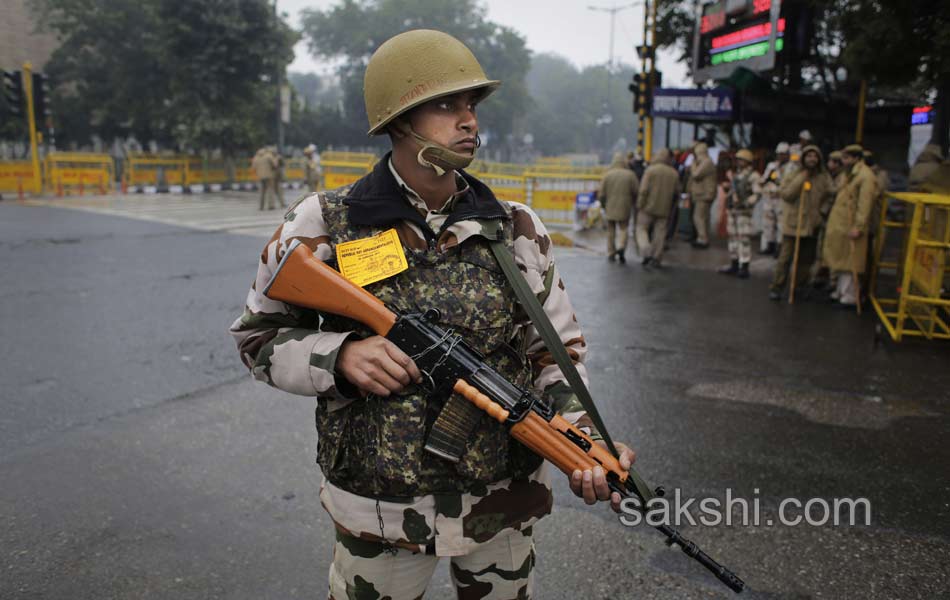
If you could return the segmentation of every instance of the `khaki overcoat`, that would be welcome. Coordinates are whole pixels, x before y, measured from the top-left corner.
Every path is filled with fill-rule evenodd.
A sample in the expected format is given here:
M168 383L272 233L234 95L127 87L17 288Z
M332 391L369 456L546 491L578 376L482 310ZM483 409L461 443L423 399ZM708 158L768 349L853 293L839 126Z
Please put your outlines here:
M782 235L807 237L814 236L822 221L823 207L830 206L834 197L833 182L825 167L821 150L815 146L808 146L802 150L802 160L809 151L817 152L819 159L818 165L815 170L808 170L803 167L791 175L782 179L780 195L785 205L782 212ZM799 199L804 199L802 207L802 227L798 228ZM811 182L810 190L803 191L805 182Z
M694 147L694 162L690 165L689 178L687 185L687 190L693 202L711 202L715 199L717 188L717 171L709 155L707 144L700 142Z
M258 179L269 179L275 177L277 165L276 158L267 148L263 148L257 151L252 161L252 166Z
M862 162L855 163L847 177L847 182L838 192L827 224L822 259L832 271L852 272L864 273L866 266L865 262L868 238L868 229L873 203L878 194L878 184L871 170ZM857 229L862 233L853 243L848 234L851 229Z
M639 181L635 173L627 167L622 154L617 154L604 176L600 184L598 196L605 207L605 218L610 221L626 221L630 220L634 197L636 198L639 186Z
M677 171L669 165L669 153L665 148L658 152L644 173L637 200L637 208L644 211L652 216L664 218L669 217L672 205L681 188Z

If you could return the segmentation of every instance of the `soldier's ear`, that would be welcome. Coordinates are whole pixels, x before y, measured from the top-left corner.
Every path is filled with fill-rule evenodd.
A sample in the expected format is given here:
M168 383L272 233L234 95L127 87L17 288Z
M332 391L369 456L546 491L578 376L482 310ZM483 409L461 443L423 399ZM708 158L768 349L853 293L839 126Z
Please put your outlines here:
M387 125L386 130L390 137L391 141L395 143L395 141L407 137L408 122L403 116L399 116Z

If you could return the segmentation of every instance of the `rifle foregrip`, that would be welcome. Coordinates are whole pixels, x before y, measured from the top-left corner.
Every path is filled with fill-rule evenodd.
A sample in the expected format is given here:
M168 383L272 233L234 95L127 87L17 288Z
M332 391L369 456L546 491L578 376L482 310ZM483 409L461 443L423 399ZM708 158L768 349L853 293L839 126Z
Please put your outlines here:
M473 403L480 409L484 411L491 417L502 423L508 419L510 413L498 404L469 384L460 378L455 384L453 390L458 393Z

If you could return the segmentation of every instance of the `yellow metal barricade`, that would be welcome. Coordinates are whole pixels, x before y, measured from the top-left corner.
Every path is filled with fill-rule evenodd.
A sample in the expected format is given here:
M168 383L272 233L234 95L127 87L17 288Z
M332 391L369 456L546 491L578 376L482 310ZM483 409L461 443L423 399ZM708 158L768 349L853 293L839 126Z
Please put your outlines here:
M501 169L488 171L468 171L490 188L498 199L526 204L527 202L526 179L522 174L511 174ZM486 167L484 163L478 167ZM521 173L525 166L521 166ZM493 163L498 166L501 163Z
M0 161L0 193L16 193L21 194L30 189L32 185L33 177L33 169L31 161Z
M59 196L65 195L104 194L111 192L115 177L115 169L113 160L110 155L102 154L56 152L47 156L44 162L45 180L44 184L48 194L52 192Z
M321 164L323 171L323 188L328 189L333 189L351 184L370 172L377 161L376 155L368 153L328 151L321 154Z
M283 172L283 180L289 182L305 182L305 171L306 159L302 158L294 158L285 161Z
M139 187L153 187L186 186L189 176L191 157L160 157L145 155L131 155L127 161L125 185Z
M884 198L875 250L875 261L869 282L870 299L879 318L893 340L900 341L905 336L923 337L929 339L950 339L950 297L947 293L948 273L948 255L950 251L950 194L893 193ZM889 235L900 234L899 254L895 257L884 256ZM888 218L888 199L894 201L895 212L903 212L904 221L893 221Z
M596 190L602 177L603 167L586 168L570 167L559 165L535 165L525 172L528 202L543 222L553 224L573 224L575 220L575 208L576 198L579 193L590 192Z

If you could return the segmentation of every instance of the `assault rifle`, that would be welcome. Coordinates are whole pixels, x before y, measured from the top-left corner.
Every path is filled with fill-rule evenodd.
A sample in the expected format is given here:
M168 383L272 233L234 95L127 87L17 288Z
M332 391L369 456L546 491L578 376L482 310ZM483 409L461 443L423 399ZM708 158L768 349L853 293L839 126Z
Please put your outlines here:
M482 360L481 356L457 335L440 327L438 310L430 310L423 313L396 314L377 298L313 256L309 247L294 239L263 292L268 298L353 319L388 339L414 360L419 369L434 387L449 384L452 389L499 422L509 424L512 436L566 474L592 469L599 464L605 471L609 488L624 498L638 498L640 511L646 512L648 498L640 490L647 489L635 470L625 471L611 453L556 413L553 407L529 389L516 386ZM733 591L740 593L745 583L668 525L654 526L666 536L668 545L678 545L684 553L698 561Z

